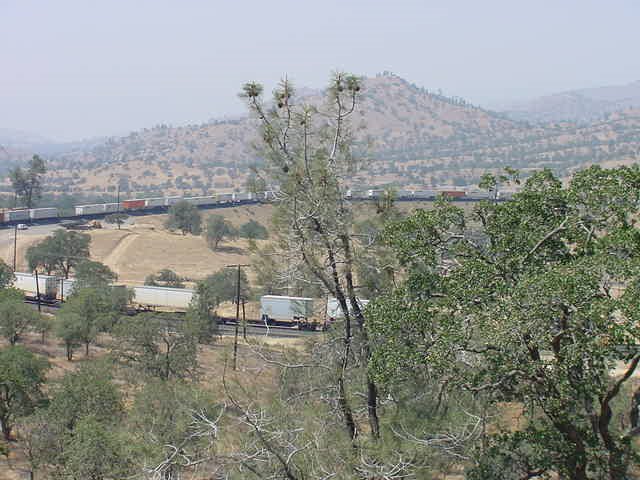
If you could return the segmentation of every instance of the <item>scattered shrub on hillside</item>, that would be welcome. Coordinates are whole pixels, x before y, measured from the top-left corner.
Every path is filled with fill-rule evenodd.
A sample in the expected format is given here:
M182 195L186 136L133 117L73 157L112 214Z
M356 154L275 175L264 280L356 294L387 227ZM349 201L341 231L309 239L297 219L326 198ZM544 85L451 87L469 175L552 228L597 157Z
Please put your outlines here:
M263 225L253 219L248 222L242 225L239 229L239 236L243 238L251 239L255 240L259 239L263 240L268 238L269 236L267 229Z

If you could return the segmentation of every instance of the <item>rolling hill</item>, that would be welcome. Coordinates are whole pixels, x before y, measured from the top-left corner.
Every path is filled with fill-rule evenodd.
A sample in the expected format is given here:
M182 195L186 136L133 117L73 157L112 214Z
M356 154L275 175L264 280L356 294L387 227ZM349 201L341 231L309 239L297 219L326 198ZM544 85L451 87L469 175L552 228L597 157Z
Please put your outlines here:
M526 102L521 102L504 106L501 110L509 117L514 119L535 122L554 122L561 121L590 122L601 119L610 113L631 108L640 108L640 80L626 85L597 87L574 90L540 97Z
M451 98L420 88L393 74L387 73L365 79L361 106L353 122L362 137L371 139L366 168L352 180L354 185L362 187L392 183L411 186L438 185L473 185L485 171L495 171L507 166L526 170L548 167L563 175L591 163L610 165L624 164L637 161L640 154L640 109L631 108L610 114L605 118L585 124L567 121L529 124L472 105L459 98ZM253 147L256 131L254 122L247 117L180 127L160 126L135 132L125 137L112 138L91 149L76 148L69 152L49 157L48 189L53 192L82 193L113 192L119 184L121 191L139 195L144 193L199 194L216 190L242 189L251 165L261 162ZM313 102L318 100L313 94L306 100Z

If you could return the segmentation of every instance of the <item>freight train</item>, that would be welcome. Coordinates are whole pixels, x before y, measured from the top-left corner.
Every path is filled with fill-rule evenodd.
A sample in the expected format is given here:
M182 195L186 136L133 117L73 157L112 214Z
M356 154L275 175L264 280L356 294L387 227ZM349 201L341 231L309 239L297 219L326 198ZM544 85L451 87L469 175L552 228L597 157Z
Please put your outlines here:
M135 214L156 213L161 213L165 211L171 206L182 200L202 208L224 207L245 204L273 201L278 194L274 191L266 191L259 193L242 192L217 194L207 196L185 197L175 196L138 199L130 199L119 202L79 205L75 206L71 215L63 215L58 208L52 207L25 209L10 209L0 212L0 226L39 221L53 222L65 219L85 219L99 217L118 212ZM455 201L475 201L489 199L495 199L501 201L511 199L511 193L500 192L496 193L483 191L445 190L396 190L394 194L394 199L400 201L434 200L440 196ZM363 201L381 199L385 194L385 190L379 189L371 189L362 191L347 190L344 197L348 200Z
M284 326L293 327L303 330L323 330L324 322L315 317L313 313L313 299L307 298L272 296L262 296L261 301L261 318L247 319L248 323L273 326ZM184 313L189 308L196 293L194 289L186 289L150 286L136 286L131 288L133 294L130 307L131 311L158 311L178 313ZM75 286L75 279L64 279L56 276L41 274L37 275L23 272L15 272L14 287L24 293L27 300L32 302L39 299L44 305L58 306L73 293ZM106 288L127 288L121 285L114 285ZM231 319L220 318L219 321L223 323ZM305 308L299 310L298 306L302 304Z

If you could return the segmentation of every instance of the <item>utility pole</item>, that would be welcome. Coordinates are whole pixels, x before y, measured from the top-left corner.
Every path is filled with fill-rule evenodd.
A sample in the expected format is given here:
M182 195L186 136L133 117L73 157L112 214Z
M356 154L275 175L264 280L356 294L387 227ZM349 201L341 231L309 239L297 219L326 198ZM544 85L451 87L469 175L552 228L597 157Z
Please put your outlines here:
M117 208L116 215L118 230L120 230L121 221L120 216L120 187L118 182L117 189Z
M234 339L233 362L233 366L234 370L237 370L237 359L238 343L240 316L240 290L241 268L251 266L247 264L236 264L234 265L227 265L227 268L237 268L236 300L236 321Z
M14 273L16 271L17 255L17 234L18 228L17 230L17 225L18 224L14 225L14 240L13 259L13 269Z
M38 271L36 267L35 271L36 289L37 298L38 312L41 313L41 302L39 284L39 282Z
M247 328L246 321L245 306L246 300L243 296L242 301L242 321L243 333L243 337L246 342L247 339Z

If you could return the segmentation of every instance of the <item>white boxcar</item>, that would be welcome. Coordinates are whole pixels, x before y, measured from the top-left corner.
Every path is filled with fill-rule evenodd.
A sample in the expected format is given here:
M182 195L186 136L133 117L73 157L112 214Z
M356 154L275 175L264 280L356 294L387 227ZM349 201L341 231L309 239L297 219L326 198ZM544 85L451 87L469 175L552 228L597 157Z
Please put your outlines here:
M182 197L178 196L175 196L171 197L166 197L165 200L165 204L166 206L170 206L174 205L183 199Z
M147 208L151 208L164 206L166 205L165 198L163 197L157 197L153 198L149 198L145 200L145 205Z
M146 286L141 287L134 287L134 302L139 305L147 307L162 307L180 309L186 310L190 304L194 294L194 290L162 287Z
M16 279L14 283L14 287L25 292L28 296L35 296L39 290L41 298L50 299L55 299L57 295L58 278L54 276L44 275L38 275L38 289L36 286L36 278L34 274L28 273L15 272L14 275Z
M193 197L185 198L185 200L189 202L189 203L197 206L204 205L211 205L216 203L216 199L215 196L202 196L198 197Z
M58 214L57 208L38 208L29 210L29 215L32 220L43 219L53 218L57 218Z
M313 316L313 298L268 295L261 296L261 316L263 321L275 320L278 321L290 321L300 319L307 319Z
M90 204L88 205L83 205L75 206L75 214L80 216L83 215L88 215L95 214L104 213L105 209L104 204Z
M119 212L117 211L122 211L122 205L118 203L107 203L105 204L104 205L104 212L108 213Z
M232 202L234 198L234 194L232 193L225 193L221 194L217 194L216 199L218 204L219 203L223 203Z
M29 210L24 209L26 210L14 210L6 211L5 214L5 220L8 221L14 221L29 220Z
M327 309L326 314L327 318L336 319L343 318L343 313L338 301L336 298L329 298L327 302ZM369 302L369 300L357 298L356 300L362 310ZM352 308L347 299L349 311L352 312Z
M74 292L75 284L76 283L75 279L59 279L58 290L57 294L59 299L63 300L67 298Z
M249 201L253 199L253 194L250 192L241 192L235 194L235 200L239 202L245 201Z
M433 190L418 190L414 192L414 196L417 198L433 198L437 197L438 193L437 191Z

